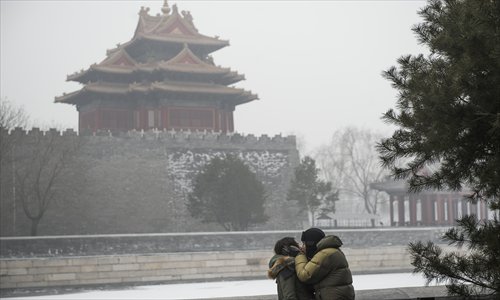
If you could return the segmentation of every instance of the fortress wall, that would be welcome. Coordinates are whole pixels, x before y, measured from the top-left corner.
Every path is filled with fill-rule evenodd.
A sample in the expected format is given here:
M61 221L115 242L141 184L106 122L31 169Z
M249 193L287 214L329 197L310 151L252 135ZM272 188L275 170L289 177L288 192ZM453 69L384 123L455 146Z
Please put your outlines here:
M21 237L0 237L0 258L56 257L61 256L123 255L137 254L171 253L194 252L228 251L273 249L276 241L281 238L287 236L293 237L299 242L302 229L298 230L278 231L250 231L216 232L166 233L142 234L121 234L99 235ZM430 240L439 244L441 237L447 229L442 227L434 228L401 228L325 230L325 234L333 234L339 236L346 247L354 249L372 249L391 246L407 246L409 242Z
M217 224L203 224L191 218L186 208L187 195L191 189L190 182L195 175L212 157L232 153L242 158L265 185L268 196L265 213L272 218L267 222L252 229L266 229L301 228L303 220L297 216L298 209L285 199L293 171L299 160L294 137L275 137L203 132L182 132L158 131L138 132L132 131L124 134L105 132L82 136L83 144L67 175L58 184L56 198L47 211L39 226L39 235L96 234L164 232L211 231L222 230ZM1 223L0 232L2 236L16 236L29 235L30 222L25 216L13 183L15 170L34 146L37 140L47 140L53 135L60 144L76 138L76 133L71 130L60 132L53 130L46 132L34 129L27 132L19 129L8 132L4 131L0 133L5 141L12 141L15 146L14 161L2 160L2 188L0 192Z
M273 247L276 240L285 236L300 237L300 231L264 231L260 232L215 232L121 235L21 237L0 238L0 289L57 286L72 286L104 284L152 283L163 283L247 278L256 279L265 279L269 260L273 254ZM410 272L412 268L407 250L408 241L430 240L438 243L445 228L410 228L408 229L388 229L326 230L326 233L338 235L344 243L342 249L348 259L351 271L357 273ZM446 251L457 248L442 245Z
M167 253L134 255L105 255L93 256L9 259L0 259L0 289L35 287L63 286L102 285L106 284L155 283L165 283L216 280L239 279L266 279L269 259L273 256L272 250L255 250L253 251L230 251ZM344 248L343 250L349 262L351 271L355 274L394 272L411 272L413 268L410 263L410 257L405 246L387 246L370 249L364 249ZM455 249L443 244L444 249L449 251Z

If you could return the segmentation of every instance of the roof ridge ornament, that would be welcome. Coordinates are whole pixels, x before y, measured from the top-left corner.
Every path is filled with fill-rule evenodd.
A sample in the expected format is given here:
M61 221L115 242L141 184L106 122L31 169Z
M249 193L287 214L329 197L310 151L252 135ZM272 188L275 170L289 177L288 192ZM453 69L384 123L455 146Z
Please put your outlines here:
M139 12L140 17L141 16L148 15L149 9L150 11L149 7L147 7L141 6L141 8Z
M193 20L193 18L190 12L191 11L183 11L185 10L181 11L181 13L185 21L186 21L197 31L198 31L195 26Z
M170 9L168 4L168 0L164 0L164 4L162 8L161 7L161 12L162 10L163 14L168 15L170 13L171 9Z

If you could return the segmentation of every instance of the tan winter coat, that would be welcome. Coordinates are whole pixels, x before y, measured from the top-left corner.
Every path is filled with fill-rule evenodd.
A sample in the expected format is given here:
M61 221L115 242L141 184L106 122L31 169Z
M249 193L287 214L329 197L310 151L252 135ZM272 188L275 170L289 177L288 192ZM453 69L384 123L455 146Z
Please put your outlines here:
M318 251L309 262L304 254L299 254L295 259L295 267L298 278L304 283L313 284L317 300L335 300L340 299L351 300L355 298L354 289L352 285L352 277L348 263L343 252L339 249L342 244L341 240L336 236L327 236L316 244Z

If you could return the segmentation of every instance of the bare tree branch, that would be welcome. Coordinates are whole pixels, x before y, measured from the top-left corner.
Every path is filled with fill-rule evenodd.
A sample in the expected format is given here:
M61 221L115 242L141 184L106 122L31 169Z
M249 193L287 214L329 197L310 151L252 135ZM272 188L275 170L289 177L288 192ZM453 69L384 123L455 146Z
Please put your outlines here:
M362 201L364 207L367 212L373 214L377 213L377 209L380 198L380 194L370 188L370 184L379 180L385 175L384 170L381 165L377 164L378 158L378 154L375 147L382 135L366 130L350 127L335 131L328 145L321 147L317 153L316 157L323 170L322 175L329 180L338 183L337 186L343 193L349 194Z

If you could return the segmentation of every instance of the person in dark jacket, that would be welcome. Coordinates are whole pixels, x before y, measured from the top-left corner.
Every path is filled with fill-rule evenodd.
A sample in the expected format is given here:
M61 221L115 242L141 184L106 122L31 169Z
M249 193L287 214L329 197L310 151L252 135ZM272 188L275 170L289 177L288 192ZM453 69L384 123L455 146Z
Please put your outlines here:
M269 263L268 277L276 280L277 285L278 297L279 300L313 300L314 296L312 286L309 286L303 283L297 278L295 270L295 261L294 257L300 252L299 246L293 237L286 237L277 241L274 248L275 255L271 259Z
M322 230L317 228L310 228L302 233L301 239L304 243L305 247L305 253L299 253L295 259L295 268L297 276L300 281L309 284L313 284L316 298L318 300L335 300L340 299L351 300L355 299L355 293L352 284L352 275L346 258L344 254L340 249L342 242L339 237L332 235L326 237Z

